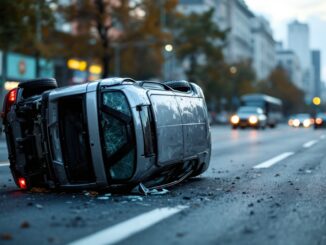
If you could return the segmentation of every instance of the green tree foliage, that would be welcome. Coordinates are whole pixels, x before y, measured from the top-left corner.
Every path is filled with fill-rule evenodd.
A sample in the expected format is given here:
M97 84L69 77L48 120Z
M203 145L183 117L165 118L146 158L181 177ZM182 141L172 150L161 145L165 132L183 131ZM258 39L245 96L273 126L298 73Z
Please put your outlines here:
M211 64L217 65L219 63L223 60L222 46L225 40L227 33L219 30L218 26L213 22L212 18L214 13L214 9L212 9L202 14L193 13L189 15L180 15L175 21L174 26L175 30L174 41L176 47L177 57L182 60L188 60L189 64L189 68L186 70L189 81L196 82L203 79L202 75L204 67L210 68Z
M77 4L73 4L67 7L61 8L61 10L68 21L74 24L75 31L73 36L65 36L65 42L70 43L71 48L69 55L73 55L88 59L99 60L103 67L103 77L114 74L114 61L118 61L120 75L126 76L130 76L143 79L159 75L163 59L161 51L165 40L169 39L169 35L164 32L161 23L161 15L162 11L167 12L172 11L177 4L176 0L159 1L143 0L134 1L128 0L111 1L103 0L82 0ZM74 42L79 45L73 45Z
M293 113L298 113L304 111L306 108L304 100L304 93L293 84L286 71L282 67L277 67L271 74L266 82L262 82L259 86L260 92L279 98L283 101L283 108L285 115L289 115Z
M33 55L37 52L45 56L50 56L51 54L49 47L50 43L48 41L54 29L54 24L55 22L53 9L51 9L56 0L21 1L2 0L0 2L0 14L1 18L0 31L0 48L4 50L11 50Z

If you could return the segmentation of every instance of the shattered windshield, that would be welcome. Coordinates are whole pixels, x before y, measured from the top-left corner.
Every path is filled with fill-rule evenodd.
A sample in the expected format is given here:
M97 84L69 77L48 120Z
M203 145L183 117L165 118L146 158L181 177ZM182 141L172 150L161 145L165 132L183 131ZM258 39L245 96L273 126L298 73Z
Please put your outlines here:
M134 149L132 124L130 107L126 98L122 92L114 91L109 91L102 94L102 111L100 120L102 132L102 144L105 160L106 168L112 179L123 180L131 177L134 169Z

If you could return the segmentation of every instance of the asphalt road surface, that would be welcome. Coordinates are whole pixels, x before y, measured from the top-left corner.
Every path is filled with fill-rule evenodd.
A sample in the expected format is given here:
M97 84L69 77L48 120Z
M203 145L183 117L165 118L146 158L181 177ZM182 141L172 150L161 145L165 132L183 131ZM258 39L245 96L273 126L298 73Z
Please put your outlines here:
M163 195L137 196L127 196L88 192L46 192L40 189L29 192L19 191L12 181L7 163L7 156L5 143L2 136L0 143L0 244L91 244L235 244L326 244L326 130L294 129L284 125L274 129L256 130L232 130L228 127L212 127L213 151L209 170L199 178L195 178L169 189L169 192Z

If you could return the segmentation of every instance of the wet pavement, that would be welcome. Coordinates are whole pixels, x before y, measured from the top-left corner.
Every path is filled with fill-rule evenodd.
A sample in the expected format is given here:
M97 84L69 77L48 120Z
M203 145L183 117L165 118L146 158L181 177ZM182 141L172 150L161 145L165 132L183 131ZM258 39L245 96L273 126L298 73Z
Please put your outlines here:
M210 168L205 174L168 189L167 193L160 195L137 196L133 195L120 195L87 191L81 192L49 192L43 189L35 189L31 192L20 192L13 183L6 161L7 156L3 136L0 141L0 244L112 244L116 243L125 244L326 244L326 130L300 129L293 129L284 125L274 129L258 130L233 130L224 126L212 127L213 150Z

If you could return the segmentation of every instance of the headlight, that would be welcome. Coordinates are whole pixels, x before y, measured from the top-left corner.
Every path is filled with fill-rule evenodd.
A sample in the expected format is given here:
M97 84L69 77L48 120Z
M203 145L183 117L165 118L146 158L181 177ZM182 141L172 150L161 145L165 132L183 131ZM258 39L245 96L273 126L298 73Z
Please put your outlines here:
M249 119L249 123L253 125L258 123L258 119L257 116L250 116Z
M293 126L295 127L299 127L300 125L300 120L299 119L295 119L294 121L293 119Z
M288 121L288 125L291 126L293 126L293 121L295 120L291 119Z
M233 115L231 118L231 123L234 124L238 124L240 120L240 119L237 115Z
M317 118L315 121L316 124L318 125L322 124L323 120L321 118Z
M303 122L303 126L306 128L310 127L311 123L310 119L305 119Z

